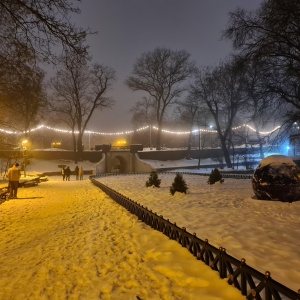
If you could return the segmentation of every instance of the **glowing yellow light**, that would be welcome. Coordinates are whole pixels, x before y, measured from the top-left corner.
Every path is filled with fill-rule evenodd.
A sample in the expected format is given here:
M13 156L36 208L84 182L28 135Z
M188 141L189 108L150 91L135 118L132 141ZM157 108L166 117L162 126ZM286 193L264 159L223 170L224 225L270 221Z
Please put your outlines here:
M27 131L11 131L5 130L0 128L0 132L7 134L22 134L39 130L46 128L45 129L61 133L73 134L77 134L80 132L76 131L72 132L71 130L66 130L43 125L42 125L37 126L37 127ZM109 136L122 135L126 134L126 135L141 131L147 130L150 128L155 130L159 130L157 127L148 125L137 129L135 130L124 131L118 132L104 132L88 131L84 131L84 134L104 135ZM199 129L191 131L171 131L166 129L162 129L162 132L170 134L185 135L189 135L187 134L198 132L215 133L218 131L211 129ZM260 134L264 135L268 135L277 130L281 128L281 126L276 126L276 127L269 131L259 131ZM237 130L243 128L241 127L246 127L252 131L256 131L254 128L247 124L244 124L239 126L232 128L232 130Z

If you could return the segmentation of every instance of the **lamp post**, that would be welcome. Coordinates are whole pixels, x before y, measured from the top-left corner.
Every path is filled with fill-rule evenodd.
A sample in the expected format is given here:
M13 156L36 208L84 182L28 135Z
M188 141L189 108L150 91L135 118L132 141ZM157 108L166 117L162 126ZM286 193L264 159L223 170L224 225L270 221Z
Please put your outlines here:
M150 150L152 150L152 130L151 132L152 128L152 125L150 125L149 128L150 132L148 133L150 134L149 137L150 140L149 141L150 145L149 146Z
M24 177L26 177L26 159L25 154L26 146L25 146L28 141L29 140L23 140L21 144L22 148L23 158L23 163L24 173Z
M201 145L202 147L201 142L201 130L199 127L199 150L201 150Z
M234 169L234 154L235 156L234 149L234 145L231 139L226 139L230 144L231 142L232 150L232 169Z
M198 169L200 169L200 164L201 156L200 158L201 154L200 156L201 146L201 129L200 128L198 129L199 133L199 142L198 140L199 144L199 150L198 165Z

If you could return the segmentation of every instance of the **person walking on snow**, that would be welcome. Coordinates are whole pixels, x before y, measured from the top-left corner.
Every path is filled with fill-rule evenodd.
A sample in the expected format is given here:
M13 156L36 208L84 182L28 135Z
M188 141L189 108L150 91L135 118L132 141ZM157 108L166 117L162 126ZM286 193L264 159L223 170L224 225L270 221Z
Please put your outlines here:
M71 171L69 166L67 166L67 168L65 170L65 175L66 181L70 181L70 179Z
M81 166L79 169L79 176L80 180L83 180L83 169Z
M75 172L76 180L80 179L79 178L79 168L77 164L75 168Z
M7 175L9 182L9 198L12 199L16 199L17 197L17 193L19 185L19 181L21 176L21 173L18 167L19 165L20 164L16 163L10 168L9 169Z
M61 171L62 177L63 177L63 181L64 181L66 177L65 168L64 166Z

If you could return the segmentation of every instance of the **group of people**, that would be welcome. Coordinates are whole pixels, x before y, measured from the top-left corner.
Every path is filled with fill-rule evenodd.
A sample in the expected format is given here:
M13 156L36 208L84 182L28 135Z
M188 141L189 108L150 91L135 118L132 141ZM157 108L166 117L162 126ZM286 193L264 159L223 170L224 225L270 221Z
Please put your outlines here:
M70 181L71 171L69 166L65 167L67 168L63 167L61 173L62 173L63 181ZM76 180L83 180L83 168L81 166L79 167L76 165L74 172L75 172Z
M19 185L19 181L21 176L21 172L19 168L19 163L15 162L12 166L12 167L8 169L7 176L9 181L8 186L9 198L12 199L16 199ZM69 166L66 166L68 167L62 169L62 172L63 180L70 181L71 171ZM83 180L83 168L76 165L75 170L76 181L77 180Z

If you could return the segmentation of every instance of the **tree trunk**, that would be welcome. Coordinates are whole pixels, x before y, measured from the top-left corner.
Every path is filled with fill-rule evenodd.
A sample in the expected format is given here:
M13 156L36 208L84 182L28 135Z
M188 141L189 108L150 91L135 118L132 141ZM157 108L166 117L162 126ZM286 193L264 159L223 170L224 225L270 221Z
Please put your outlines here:
M232 168L232 163L230 158L230 154L226 145L226 140L223 138L219 139L221 140L221 145L223 152L225 161L228 168Z
M83 157L83 153L82 140L82 133L78 133L77 144L77 159L78 161L82 161Z
M161 128L159 128L157 133L156 140L156 150L161 150Z
M73 129L72 134L73 145L74 155L74 159L75 163L79 162L77 160L77 151L76 142L77 144L76 139L76 137Z
M161 150L161 143L162 123L160 120L158 123L158 130L156 138L156 150Z
M264 157L263 147L263 143L259 132L257 128L256 130L256 135L258 139L259 143L259 148L260 158L263 159Z

